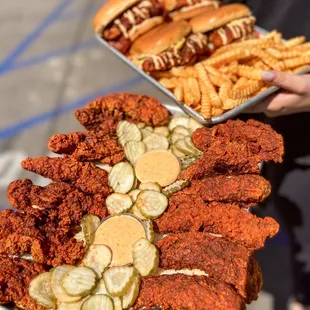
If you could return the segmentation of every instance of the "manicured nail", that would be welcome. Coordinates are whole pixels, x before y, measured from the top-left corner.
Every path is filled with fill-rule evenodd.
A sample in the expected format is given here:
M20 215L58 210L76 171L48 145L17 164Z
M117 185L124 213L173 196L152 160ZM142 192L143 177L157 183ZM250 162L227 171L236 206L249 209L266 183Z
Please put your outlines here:
M262 75L262 79L267 82L272 82L274 80L275 76L274 72L268 71L263 71Z

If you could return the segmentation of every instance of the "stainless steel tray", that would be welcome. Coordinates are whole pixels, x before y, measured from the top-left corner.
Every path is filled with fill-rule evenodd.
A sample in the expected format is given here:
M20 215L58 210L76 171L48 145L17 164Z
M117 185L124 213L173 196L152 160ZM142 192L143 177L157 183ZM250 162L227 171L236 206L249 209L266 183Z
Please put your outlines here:
M130 61L121 53L109 45L107 41L106 41L98 35L97 36L98 41L105 46L108 50L114 54L126 64L147 80L149 82L160 90L173 102L186 113L191 116L199 122L205 125L214 125L235 117L240 114L244 111L253 106L261 102L272 94L278 91L279 87L272 86L266 91L255 96L238 106L230 110L219 116L208 119L203 118L200 114L193 109L182 102L178 101L175 97L169 90L164 87L153 78L135 65ZM304 74L310 72L310 66L297 73L298 74ZM267 31L259 27L256 27L256 30L262 34L268 33Z

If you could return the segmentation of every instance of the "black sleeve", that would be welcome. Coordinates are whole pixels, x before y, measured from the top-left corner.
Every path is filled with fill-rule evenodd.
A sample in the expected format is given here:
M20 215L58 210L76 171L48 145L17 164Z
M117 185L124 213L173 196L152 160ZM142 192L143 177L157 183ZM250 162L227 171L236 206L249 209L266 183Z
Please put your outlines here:
M223 0L222 3L224 4L239 3L246 3L246 0Z

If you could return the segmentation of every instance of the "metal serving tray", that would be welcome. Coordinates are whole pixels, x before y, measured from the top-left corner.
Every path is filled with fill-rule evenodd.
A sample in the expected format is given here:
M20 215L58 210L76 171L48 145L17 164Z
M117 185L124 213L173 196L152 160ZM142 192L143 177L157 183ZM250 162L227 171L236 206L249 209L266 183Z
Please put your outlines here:
M96 35L99 42L105 46L108 50L114 54L126 64L147 80L149 82L163 92L174 103L181 109L199 122L205 125L212 125L220 123L235 117L240 114L244 111L253 106L261 102L272 94L278 91L279 87L274 86L263 92L253 97L247 101L232 109L219 116L208 119L203 118L199 113L184 103L177 100L173 93L164 87L153 78L135 65L125 56L121 53L109 45L107 41L106 41L98 35ZM298 74L304 74L310 72L310 66L297 73ZM259 33L264 34L268 33L266 30L256 26L256 29Z

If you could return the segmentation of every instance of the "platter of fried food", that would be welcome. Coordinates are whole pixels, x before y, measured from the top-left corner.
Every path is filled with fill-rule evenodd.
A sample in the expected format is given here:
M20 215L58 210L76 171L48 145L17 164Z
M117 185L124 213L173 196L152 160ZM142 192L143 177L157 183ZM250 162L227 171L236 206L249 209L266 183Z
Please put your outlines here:
M276 70L288 72L294 74L304 74L310 72L310 46L303 36L284 41L281 34L277 30L270 33L254 25L256 20L249 8L242 4L233 4L220 6L212 0L195 2L189 1L174 1L164 0L165 7L146 14L150 7L145 2L135 2L134 6L121 14L119 19L114 20L108 25L98 18L107 13L110 5L104 6L97 14L94 21L94 27L99 41L128 65L163 92L186 113L205 125L216 124L236 116L252 106L262 101L280 89L276 87L270 87L261 80L263 71ZM141 22L136 6L144 10L145 23L149 25L152 18L146 17L156 13L156 23L146 29ZM131 31L140 34L131 36ZM165 10L173 12L164 15ZM119 36L111 39L116 32ZM158 15L163 19L158 21ZM171 8L177 6L177 10Z

